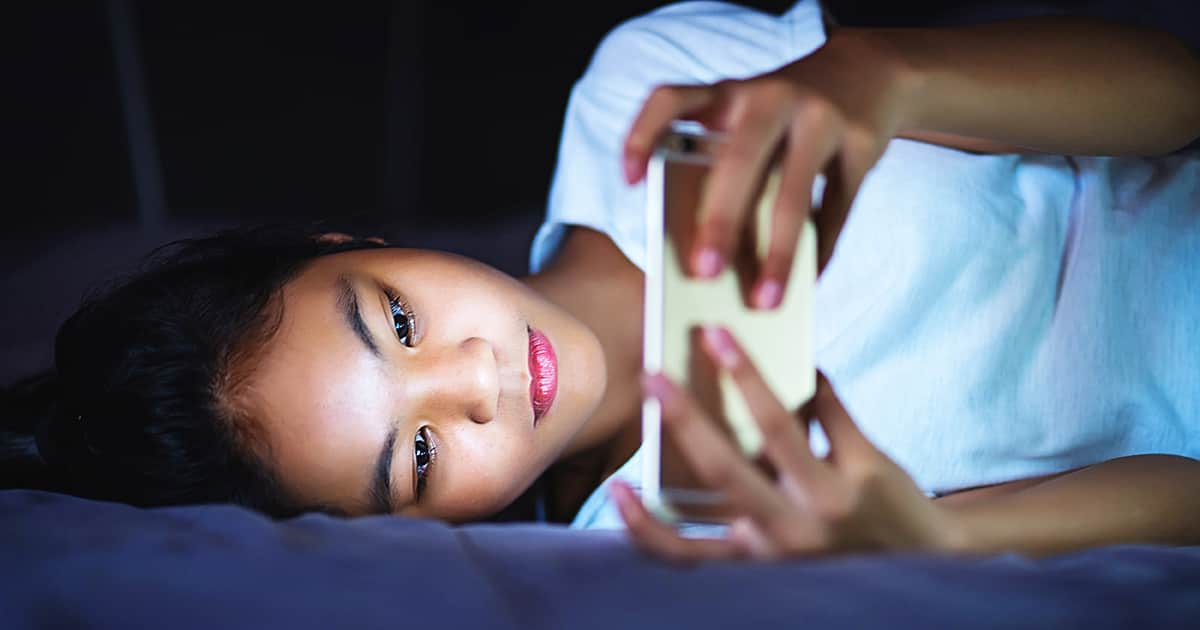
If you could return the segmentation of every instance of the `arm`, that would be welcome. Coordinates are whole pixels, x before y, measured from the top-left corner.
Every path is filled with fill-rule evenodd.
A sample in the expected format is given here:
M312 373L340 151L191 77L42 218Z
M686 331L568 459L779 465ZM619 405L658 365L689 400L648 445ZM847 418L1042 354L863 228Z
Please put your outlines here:
M704 352L734 380L764 436L761 458L771 465L770 475L754 464L721 435L689 393L659 375L642 381L647 393L661 402L663 427L704 486L721 492L738 514L723 539L690 539L653 517L627 487L614 482L610 488L634 542L651 553L681 560L738 557L769 559L836 552L876 550L919 550L947 553L991 553L1011 551L1038 555L1121 543L1200 544L1200 462L1180 456L1146 455L1121 458L1033 482L1028 480L1005 485L1016 490L1004 495L992 492L933 501L924 496L910 477L862 434L826 379L818 373L816 393L797 417L782 406L732 336L720 329L704 330ZM817 459L808 444L808 421L817 420L829 440L829 456Z
M1062 475L1020 491L957 503L944 502L956 535L951 537L950 550L973 553L989 553L1012 550L1035 554L1049 554L1108 544L1149 543L1176 545L1200 545L1200 462L1188 458L1163 455L1140 455L1111 460Z
M978 152L1038 151L1065 154L1159 154L1179 149L1200 136L1200 61L1189 49L1164 33L1083 18L1039 17L970 27L903 29L838 28L816 52L763 75L705 85L658 86L644 103L624 142L623 165L628 183L640 182L658 138L676 118L689 118L726 133L727 145L716 161L697 212L697 231L689 253L691 273L714 277L746 244L739 239L762 171L777 161L783 178L772 211L772 239L750 294L754 307L773 308L782 300L801 225L810 215L814 178L823 173L832 184L825 187L818 212L811 214L818 231L818 269L829 261L860 184L893 137L902 136Z
M838 29L831 34L829 44L889 60L910 96L898 129L899 135L975 150L992 150L1016 147L1060 154L1160 154L1179 149L1200 136L1200 58L1172 36L1157 31L1084 18L1040 17L959 28L877 29Z

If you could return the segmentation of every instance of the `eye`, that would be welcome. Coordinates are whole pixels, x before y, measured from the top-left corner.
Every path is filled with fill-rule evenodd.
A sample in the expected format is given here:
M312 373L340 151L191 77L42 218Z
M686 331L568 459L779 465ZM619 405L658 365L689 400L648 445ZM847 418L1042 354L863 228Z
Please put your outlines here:
M414 320L411 309L410 310L400 297L396 296L389 296L389 303L396 333L401 343L407 346L412 346L412 335L414 327Z
M436 457L436 449L430 436L428 427L423 427L417 431L414 440L414 462L416 474L416 500L419 501L425 489L429 472Z

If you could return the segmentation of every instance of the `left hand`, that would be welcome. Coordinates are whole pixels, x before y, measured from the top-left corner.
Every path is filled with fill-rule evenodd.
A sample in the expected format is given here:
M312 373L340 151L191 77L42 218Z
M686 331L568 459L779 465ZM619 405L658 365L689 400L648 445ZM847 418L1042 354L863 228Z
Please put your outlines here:
M730 334L725 329L706 329L703 342L707 353L734 378L764 435L764 456L777 473L772 480L722 436L689 394L662 375L648 375L642 384L647 394L661 400L664 430L670 433L697 476L710 487L725 494L739 514L723 539L683 538L672 526L652 517L628 485L614 483L611 489L634 544L652 554L680 561L738 557L774 559L797 555L869 550L951 550L957 548L958 535L946 511L924 495L904 471L870 443L859 430L825 378L819 372L817 392L798 417L783 407ZM813 456L808 439L808 421L816 417L830 441L830 452L824 459Z
M696 234L689 253L691 274L714 278L728 263L756 250L744 239L753 223L750 210L771 163L778 162L781 179L773 209L767 255L761 262L752 290L750 307L772 309L782 303L803 225L809 219L815 177L823 172L826 182L819 210L811 215L817 232L817 268L821 272L829 261L860 185L893 137L904 128L916 100L917 87L908 68L875 40L855 35L855 29L837 29L820 49L771 72L743 79L732 79L706 85L661 85L651 93L628 131L622 154L626 181L632 185L642 179L660 137L676 119L694 120L725 135L697 209Z

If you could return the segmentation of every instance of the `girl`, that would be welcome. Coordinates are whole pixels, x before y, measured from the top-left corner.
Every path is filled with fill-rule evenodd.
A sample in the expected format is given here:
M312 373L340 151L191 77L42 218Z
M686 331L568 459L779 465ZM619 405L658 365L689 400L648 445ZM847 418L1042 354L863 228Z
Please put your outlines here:
M269 231L233 233L177 245L153 269L88 303L63 325L57 340L55 374L26 385L26 414L4 434L5 481L142 504L233 500L277 515L317 508L349 515L384 512L462 521L494 514L544 474L551 515L588 527L625 523L637 545L670 558L757 557L864 549L1049 552L1115 542L1197 543L1200 501L1190 489L1200 477L1200 401L1194 389L1200 296L1199 161L1182 155L1156 160L1057 156L1167 153L1200 136L1200 66L1187 50L1152 33L1084 21L1042 18L964 29L910 30L825 29L817 3L804 0L779 18L713 2L675 5L627 23L608 36L572 93L545 224L533 243L531 276L519 280L454 255ZM784 171L771 248L753 292L759 308L777 304L818 171L827 178L816 212L824 271L817 290L816 362L828 376L800 420L818 419L830 444L810 444L809 433L770 394L729 335L715 328L704 335L713 360L734 375L767 435L771 479L708 436L687 395L657 375L640 382L643 172L654 137L681 116L730 133L702 205L694 271L715 274L736 249L740 209L769 159L778 155ZM743 514L721 538L685 538L648 515L631 495L641 396L661 399L667 429L702 475L731 494Z

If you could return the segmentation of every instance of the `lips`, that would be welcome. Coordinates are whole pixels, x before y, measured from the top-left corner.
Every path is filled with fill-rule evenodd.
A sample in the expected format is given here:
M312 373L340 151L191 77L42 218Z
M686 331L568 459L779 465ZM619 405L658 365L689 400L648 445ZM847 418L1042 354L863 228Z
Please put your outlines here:
M529 369L531 377L530 388L530 397L533 410L535 423L552 407L557 391L557 359L552 345L547 337L538 330L529 328Z

